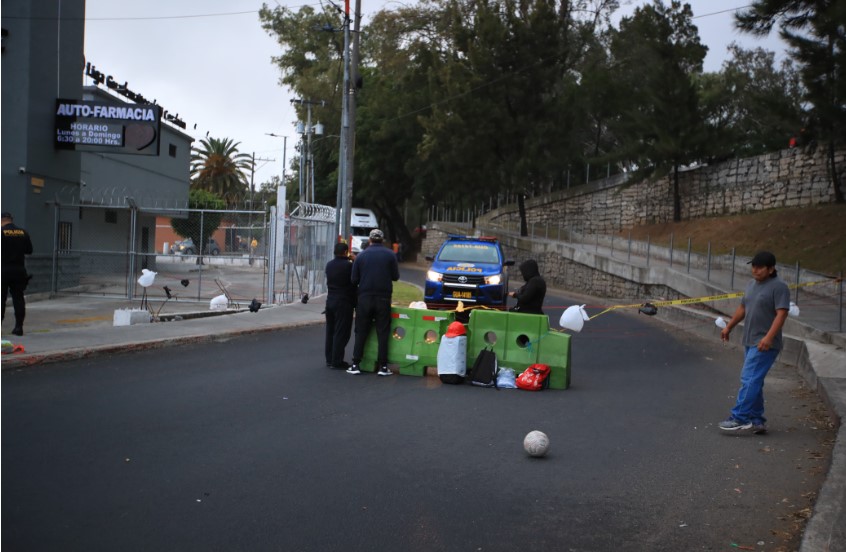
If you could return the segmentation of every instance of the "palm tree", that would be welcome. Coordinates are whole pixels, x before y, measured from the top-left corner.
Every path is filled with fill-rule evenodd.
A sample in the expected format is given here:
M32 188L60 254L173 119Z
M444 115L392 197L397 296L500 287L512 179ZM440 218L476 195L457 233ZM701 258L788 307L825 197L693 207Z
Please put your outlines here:
M208 138L200 141L201 147L192 148L190 171L192 189L200 189L214 193L224 198L240 197L247 189L249 184L247 173L252 170L253 161L250 155L238 152L239 143L227 138L223 139Z

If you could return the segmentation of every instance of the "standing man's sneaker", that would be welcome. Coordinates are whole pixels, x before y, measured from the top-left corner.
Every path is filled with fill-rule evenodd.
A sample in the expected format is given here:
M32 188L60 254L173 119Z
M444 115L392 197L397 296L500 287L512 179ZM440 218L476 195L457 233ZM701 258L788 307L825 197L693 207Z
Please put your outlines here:
M346 373L356 375L361 374L358 364L353 364L346 369Z
M768 431L765 423L756 423L752 425L752 433L758 435L762 435L767 434Z
M393 375L393 372L389 370L388 366L383 366L379 369L378 374L380 376L389 376Z
M753 424L750 422L742 422L737 420L733 418L728 418L728 419L719 423L719 428L726 431L732 431L745 430L753 427Z

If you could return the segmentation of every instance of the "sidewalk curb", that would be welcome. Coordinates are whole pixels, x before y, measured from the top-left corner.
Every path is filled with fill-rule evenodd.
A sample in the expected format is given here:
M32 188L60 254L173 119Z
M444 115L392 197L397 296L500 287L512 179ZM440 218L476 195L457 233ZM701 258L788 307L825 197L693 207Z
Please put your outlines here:
M220 342L239 337L250 335L323 324L324 320L315 320L289 323L282 323L260 327L234 330L217 334L190 335L164 338L139 342L70 349L65 351L30 354L24 353L3 356L2 371L13 370L45 364L91 358L112 354L118 354L164 348L176 346L201 343Z

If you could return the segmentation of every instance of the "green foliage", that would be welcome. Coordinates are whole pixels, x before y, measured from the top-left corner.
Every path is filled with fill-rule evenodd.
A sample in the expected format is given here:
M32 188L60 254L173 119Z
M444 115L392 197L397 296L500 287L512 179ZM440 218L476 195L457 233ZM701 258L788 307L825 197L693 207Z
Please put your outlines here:
M789 55L797 62L806 92L804 99L813 107L807 114L806 139L812 143L818 140L827 143L832 184L837 202L843 204L844 198L834 157L835 143L846 143L846 64L846 4L841 0L755 0L748 9L736 15L737 24L740 29L756 35L767 35L776 24L780 27L780 37L790 45Z
M249 184L247 173L251 172L253 163L250 155L238 152L238 144L229 138L223 139L208 138L200 141L201 147L192 148L190 171L192 181L191 188L211 192L234 203L241 199Z
M460 212L499 203L507 197L520 199L586 180L588 176L626 171L666 174L692 163L736 155L748 155L783 147L804 118L800 62L774 67L772 53L732 48L732 57L717 74L702 74L705 52L689 7L678 1L645 3L613 29L609 19L620 3L615 0L424 0L375 13L361 35L360 67L352 69L365 85L355 90L354 204L375 208L390 235L409 245L407 224L416 225L432 205ZM336 196L342 84L343 33L343 21L335 9L265 7L259 12L263 28L279 42L281 54L273 60L281 72L281 82L305 99L326 101L313 107L312 118L326 124L325 137L312 142L318 202L334 205ZM681 193L674 182L675 218L680 218ZM305 108L298 105L300 120L305 120Z
M226 203L216 194L200 189L191 189L189 193L189 212L187 218L171 218L171 226L176 234L185 238L191 238L197 248L196 254L200 254L200 244L206 244L208 240L219 227L224 215L223 211L226 207Z
M699 81L701 106L710 134L707 152L710 157L720 159L732 156L747 157L786 147L790 138L798 134L803 125L802 95L803 91L799 75L790 60L785 60L779 69L774 66L774 54L759 48L752 50L745 50L733 43L729 48L732 57L724 62L721 72L703 75Z

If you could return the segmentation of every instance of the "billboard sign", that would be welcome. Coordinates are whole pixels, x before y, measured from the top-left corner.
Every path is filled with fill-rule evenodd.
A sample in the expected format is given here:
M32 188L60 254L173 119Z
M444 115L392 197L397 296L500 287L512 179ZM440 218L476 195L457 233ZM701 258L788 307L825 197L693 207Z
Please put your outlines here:
M81 151L159 156L161 126L161 108L154 104L118 104L70 99L57 99L56 104L55 133L55 148Z

